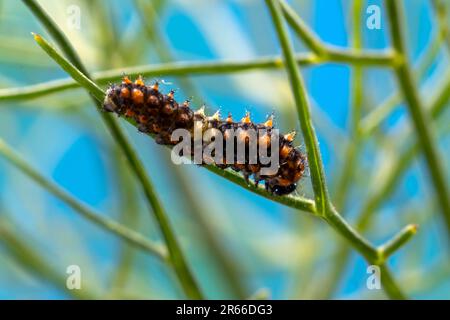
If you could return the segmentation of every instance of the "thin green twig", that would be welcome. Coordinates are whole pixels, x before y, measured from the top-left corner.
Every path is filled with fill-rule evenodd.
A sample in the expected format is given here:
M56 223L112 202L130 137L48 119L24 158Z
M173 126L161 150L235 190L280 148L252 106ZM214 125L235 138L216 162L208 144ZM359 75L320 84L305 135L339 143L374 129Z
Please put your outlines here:
M153 243L148 240L142 235L118 223L103 215L97 213L79 201L64 190L43 176L26 162L9 146L0 138L0 154L13 165L42 187L69 206L78 213L89 221L94 223L106 231L125 240L129 243L157 257L163 261L167 261L167 250L163 247Z
M294 51L287 34L287 30L282 20L281 7L278 1L266 0L266 3L270 11L273 22L275 26L282 49L287 72L289 77L292 91L294 98L300 124L307 153L309 166L317 211L319 215L324 215L329 204L328 193L326 186L325 177L322 165L321 155L319 150L317 137L311 120L309 103L302 78L295 59Z
M225 178L230 181L243 187L255 193L264 197L300 210L306 211L314 214L316 212L314 204L312 200L301 197L288 196L284 197L273 195L266 191L262 186L256 187L252 185L248 185L246 181L238 174L227 170L223 170L211 165L212 166L204 166L209 170ZM104 91L78 70L69 62L59 55L56 50L52 47L40 36L36 35L40 45L46 50L48 50L48 54L57 61L60 66L76 81L93 95L98 101L103 101L105 97ZM127 119L128 122L135 126L137 126L135 122L131 119Z
M244 281L242 282L241 271L236 260L223 245L220 240L220 236L213 227L207 218L211 212L207 212L203 203L196 195L197 191L181 166L174 165L170 171L178 185L179 193L186 204L186 211L192 215L193 221L202 232L202 241L208 249L210 255L215 261L219 270L231 292L232 297L240 299L246 298L248 294ZM160 27L159 15L155 9L154 2L135 0L134 3L139 14L144 28L149 39L150 43L161 61L166 63L171 62L176 60L171 50L168 42ZM182 75L179 79L180 87L190 93L190 96L197 97L201 96L195 85L188 77ZM164 161L170 164L170 157L166 152L163 156Z
M359 251L366 259L370 263L375 264L379 264L379 252L369 243L346 222L334 208L329 199L323 168L316 135L313 128L309 111L309 107L302 79L297 65L295 61L293 48L288 36L286 28L282 20L282 11L278 0L266 0L282 49L291 86L297 108L299 119L308 156L314 192L317 213L321 216L340 234L351 243L353 247ZM391 298L403 299L405 297L398 287L384 264L380 264L387 276L382 277L383 287Z
M318 56L322 56L326 50L325 45L321 40L297 14L284 0L280 1L281 8L283 12L284 17L293 30L310 49Z
M362 137L360 127L363 102L363 71L362 66L357 65L353 67L352 86L352 107L349 113L349 128L351 140L348 144L338 177L335 190L334 199L335 206L339 212L343 212L352 181L358 165L357 159L360 151ZM363 16L363 4L361 0L354 0L353 5L353 46L355 51L360 52L362 48L362 37L361 28Z
M87 75L87 70L83 66L80 59L66 37L59 29L59 28L49 15L45 12L39 4L34 0L22 0L22 1L42 24L52 37L61 47L61 49L66 56L73 64L78 66L78 69Z
M118 124L111 115L101 112L101 100L93 98L101 117L118 145L122 150L131 168L142 187L145 196L149 204L158 223L168 249L171 262L182 287L184 291L189 298L198 299L202 299L202 294L187 263L173 231L163 207L155 192L151 181L131 144ZM64 58L40 36L35 36L36 41L46 53L62 66L63 65L75 68L79 73L83 75L89 80L89 75L87 70L81 62L76 53L63 33L41 7L33 0L24 0L32 12L46 28L56 41L68 58L69 62Z
M245 61L216 61L208 62L200 61L178 62L136 66L93 73L92 79L99 84L106 84L115 81L125 73L131 76L136 76L141 75L145 77L179 76L190 75L228 74L263 69L279 69L283 68L283 61L281 57L277 56L267 56ZM0 89L0 101L19 100L31 99L62 91L79 87L79 84L71 79L60 79L33 85L16 88ZM354 63L365 64L375 66L384 66L391 59L390 55L382 53L367 56L363 54L354 56ZM311 53L296 54L296 60L298 64L305 66L328 62L327 57L320 57ZM347 63L347 61L342 60L337 62Z
M366 231L369 226L375 212L393 191L403 175L411 165L413 161L419 153L419 147L418 143L407 143L404 144L409 145L393 162L388 172L380 185L368 197L357 214L356 229L362 232ZM335 291L350 257L350 247L347 243L341 242L336 252L333 267L326 282L325 289L323 293L325 298L329 298ZM432 99L433 101L429 108L432 118L436 121L443 111L450 98L450 72L444 86L439 91L437 96Z
M406 48L404 42L404 37L401 26L402 16L402 11L400 7L400 2L395 0L387 0L386 4L387 8L390 25L390 30L393 46L402 61L395 69L396 76L403 95L407 103L408 108L418 139L421 148L424 154L430 175L434 186L438 201L441 207L441 212L445 222L449 236L450 234L450 203L449 192L445 178L445 171L439 156L439 152L435 141L430 116L424 109L417 87L414 82L413 77L406 53Z
M173 232L168 219L149 179L142 164L122 131L113 118L109 114L101 113L104 119L107 119L107 124L114 124L114 127L110 127L112 133L118 144L123 150L132 169L141 184L145 195L153 210L155 216L165 240L169 253L170 261L187 296L193 299L201 299L202 295L198 286L186 262L180 247ZM99 102L104 100L104 93L94 82L87 77L72 64L59 54L48 42L38 35L34 35L36 41L43 50L64 70L68 73L82 85L91 88L89 91Z
M280 5L286 20L293 30L314 53L319 57L321 61L330 61L356 65L366 65L366 66L375 64L379 66L389 67L394 66L398 63L396 56L392 50L385 50L384 52L367 50L362 51L357 48L353 49L344 49L327 44L322 41L284 0L280 0Z

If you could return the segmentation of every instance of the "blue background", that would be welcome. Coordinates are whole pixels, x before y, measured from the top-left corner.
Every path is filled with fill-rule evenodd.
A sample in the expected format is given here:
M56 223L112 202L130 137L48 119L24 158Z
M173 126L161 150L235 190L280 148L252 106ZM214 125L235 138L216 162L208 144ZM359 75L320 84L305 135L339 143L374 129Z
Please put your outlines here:
M203 209L202 215L225 251L241 271L241 280L250 294L265 289L273 299L318 297L336 261L335 251L338 241L334 231L320 220L279 205L244 190L200 168L189 166L181 167L193 195L184 194L165 149L122 122L157 190L199 283L209 298L230 298L230 289L202 235L202 227L188 209L189 197L193 197ZM0 102L0 136L43 174L104 215L119 219L124 218L121 197L126 191L118 171L122 170L125 180L132 176L84 91L79 89L24 102ZM75 264L81 266L83 282L103 297L108 297L122 247L119 240L87 222L0 158L0 203L2 211L15 226L18 235L29 243L64 277L67 265ZM202 0L174 0L166 2L158 14L158 24L176 60L189 61L242 60L281 53L264 1ZM393 256L389 263L401 287L414 298L450 298L448 254L445 231L423 159L419 156L382 208L376 212L374 221L366 234L373 243L381 244L408 223L419 223L420 231L412 241ZM91 71L161 62L155 49L160 44L149 41L131 1L102 1L117 33L117 43L123 43L130 57L118 58L113 48L104 49L98 36L100 25L109 25L83 1L39 1L64 30L82 59ZM193 96L192 106L207 104L209 114L220 108L223 115L232 112L238 119L249 109L254 121L263 121L270 112L275 112L277 125L283 131L299 129L286 75L282 70L221 75L197 76L190 78L196 89L194 93L181 86L181 79L161 76L165 81L164 89L177 88L177 99ZM352 68L343 64L328 63L302 69L311 101L328 183L333 196L336 179L344 166L343 157L349 132ZM30 31L41 33L50 39L25 7L18 1L2 1L0 22L0 87L22 86L68 77L33 42ZM377 184L377 171L390 161L390 153L405 146L395 138L408 130L409 118L404 104L399 104L382 125L380 132L383 143L370 138L360 159L360 170L352 187L344 216L352 222L365 197ZM351 0L317 0L312 1L290 1L296 11L324 42L341 47L351 47ZM179 298L183 296L171 273L157 260L141 253L135 253L132 269L122 292L123 296L150 298ZM34 274L11 257L8 251L0 245L0 298L71 298L65 291ZM418 61L437 33L436 19L428 0L407 0L406 5L409 55L414 63ZM353 254L333 298L384 298L382 291L366 289L366 263L359 255ZM374 109L397 88L391 70L370 68L364 71L364 115ZM441 49L420 82L424 101L428 101L449 69L449 52ZM370 30L363 25L364 49L382 50L390 46L388 24L382 1L368 1L363 5L376 4L382 7L381 30ZM151 239L161 241L158 229L137 185L132 181L139 230ZM448 173L448 110L435 125ZM70 30L65 23L69 3L81 7L81 30ZM311 197L311 187L306 177L299 187L299 193ZM295 40L296 49L300 52L309 50L299 41Z

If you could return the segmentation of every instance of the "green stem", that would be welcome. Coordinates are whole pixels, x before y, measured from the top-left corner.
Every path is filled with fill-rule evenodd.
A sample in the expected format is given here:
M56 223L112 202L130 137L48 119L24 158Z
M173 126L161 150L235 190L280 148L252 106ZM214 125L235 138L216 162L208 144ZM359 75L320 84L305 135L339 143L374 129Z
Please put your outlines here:
M48 32L56 42L60 45L61 49L66 57L84 73L87 74L87 70L83 66L76 52L65 35L61 32L59 28L53 20L38 3L34 0L22 0L22 1L43 25Z
M397 251L411 239L417 232L418 226L412 224L408 225L404 228L396 235L387 242L378 248L379 254L382 261L386 261L391 255Z
M266 198L289 206L301 210L312 213L315 213L315 209L314 202L306 198L289 196L281 197L271 194L262 187L256 187L252 185L248 185L246 181L238 174L227 170L223 170L213 166L204 166L209 170L225 178L230 181ZM103 101L105 97L104 91L67 61L57 53L55 49L48 44L42 37L36 35L38 42L55 61L78 83L88 91L99 101ZM126 120L136 127L136 123L129 119Z
M281 7L278 0L266 0L282 49L287 72L290 80L291 88L294 98L300 124L307 153L309 166L317 211L318 215L324 215L328 206L329 202L322 162L317 140L310 115L310 109L304 84L297 64L295 60L295 56L293 47L288 37L287 29L282 20L282 14Z
M437 17L437 21L439 26L439 30L440 36L446 43L447 49L450 50L450 34L448 22L447 9L446 5L444 1L436 0L432 0L431 3Z
M441 209L442 214L449 234L450 234L450 204L449 191L445 179L445 171L441 162L431 126L430 116L425 110L421 101L416 85L414 84L413 77L407 57L400 24L402 11L401 12L399 0L387 0L388 15L391 27L391 36L393 45L402 62L395 70L396 76L403 95L407 103L408 109L414 125L420 146L424 154L429 171Z
M400 300L404 300L408 298L403 294L403 293L396 283L391 272L385 263L383 263L378 265L380 268L381 281L383 288L388 294L391 299Z
M202 239L221 272L234 298L243 299L247 296L247 290L241 278L241 270L237 267L236 259L229 254L227 248L224 248L217 233L209 222L207 218L209 212L206 212L201 200L195 195L196 191L190 180L181 166L174 165L170 171L177 182L179 192L185 200L186 206L186 211L192 215L194 222L202 232ZM134 0L135 6L140 15L143 26L154 49L162 62L170 62L176 60L163 33L160 29L161 24L158 17L158 12L156 11L152 2L139 0ZM189 92L191 96L200 97L199 93L194 84L186 76L179 79L182 88ZM164 154L166 162L170 164L170 157L166 154Z
M352 180L357 169L357 160L362 138L360 127L363 101L363 70L361 66L354 66L352 81L352 107L349 114L350 132L350 140L344 158L336 185L334 201L335 206L339 212L343 212ZM361 0L354 0L353 5L353 46L358 53L362 48L362 38L361 29L363 13L363 4Z
M319 56L323 56L325 49L325 44L321 40L308 26L284 0L280 0L280 4L284 17L293 30L301 39L313 52Z
M369 263L377 263L378 259L378 251L350 226L339 214L334 208L329 200L323 168L317 140L312 123L306 93L302 79L294 57L294 49L288 37L287 30L282 20L282 11L278 0L266 0L282 49L289 78L297 109L304 140L307 151L315 199L317 214L321 216L358 251L364 256ZM392 298L396 298L400 299L404 297L399 290L392 277L385 277L386 284L384 287L388 295Z
M314 214L316 214L316 208L313 200L297 196L280 196L274 195L266 191L264 187L260 186L255 186L252 184L248 184L242 177L242 176L234 172L228 170L224 170L212 165L207 165L206 168L210 171L248 190L265 198L296 209Z
M95 212L82 203L55 184L47 179L34 169L26 162L10 147L2 140L0 138L0 154L13 165L42 187L59 199L65 203L82 216L88 220L94 223L106 231L125 240L129 243L157 257L163 261L167 260L166 249L149 241L142 235L106 217Z
M283 68L283 62L281 57L277 56L269 56L254 59L247 61L243 61L181 62L154 64L115 69L93 73L93 78L97 84L107 84L120 78L124 73L133 76L141 75L145 77L175 76L192 75L227 74L262 69L279 69ZM4 89L0 90L0 101L31 99L58 92L79 87L80 85L71 79L61 79L24 87ZM387 61L391 59L389 55L381 53L375 54L356 54L352 53L352 62L359 64L366 64L376 66L384 66ZM326 57L321 58L311 53L296 54L296 60L298 64L305 66L328 62ZM350 62L340 57L340 62L345 63Z
M144 192L145 196L151 207L158 223L164 238L169 252L170 260L174 268L180 282L187 296L193 299L201 299L202 295L190 270L186 262L179 245L172 230L168 219L149 179L142 164L138 158L136 153L115 120L111 115L101 112L100 107L100 102L104 96L103 91L99 88L82 72L58 53L48 42L38 35L34 35L36 41L45 52L67 72L78 79L80 83L95 89L92 93L99 103L97 103L98 109L115 140L122 149L136 177L140 182Z
M375 64L381 66L395 66L398 62L393 51L389 50L383 52L366 50L363 52L356 47L357 50L345 49L326 44L319 38L284 0L280 0L280 5L287 22L298 36L322 61L330 61L357 65L371 65Z
M328 223L352 245L360 254L364 256L369 263L375 263L378 259L378 253L375 247L374 247L345 221L334 208L330 208L325 219Z

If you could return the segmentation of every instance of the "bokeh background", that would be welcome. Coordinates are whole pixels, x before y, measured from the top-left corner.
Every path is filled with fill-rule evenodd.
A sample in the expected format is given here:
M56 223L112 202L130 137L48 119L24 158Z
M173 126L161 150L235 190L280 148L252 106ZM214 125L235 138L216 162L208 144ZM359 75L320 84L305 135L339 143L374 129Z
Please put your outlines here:
M227 276L229 272L236 276L244 294L276 299L349 298L386 298L382 290L367 290L366 262L353 251L342 272L334 273L342 257L337 253L341 243L335 232L322 221L305 213L290 209L253 194L199 167L172 165L168 151L127 123L120 122L136 147L157 190L191 267L207 298L236 298ZM244 60L281 53L264 0L85 1L81 0L57 1L38 1L65 33L90 72L174 61ZM89 206L141 232L155 241L162 241L158 228L123 157L101 121L88 95L80 88L25 101L0 101L0 136L36 168ZM48 264L64 280L67 266L76 264L81 267L83 288L99 298L184 298L171 270L159 261L129 246L85 220L23 175L0 157L0 211L2 227L25 243L30 251ZM419 155L374 215L364 234L375 244L381 244L408 223L420 224L419 233L388 261L397 281L409 296L420 299L450 298L450 272L448 239L423 158ZM179 78L162 75L164 91L175 87L177 99L191 98L194 107L205 103L210 114L220 107L222 114L232 112L239 119L248 109L254 121L263 121L269 113L275 112L277 126L284 131L299 129L287 76L283 70L259 70L234 74L206 75ZM331 194L335 196L340 175L346 167L345 153L349 144L352 97L352 67L344 64L328 63L302 68L312 105L312 110ZM51 39L21 1L3 0L0 4L0 88L24 86L68 77L34 42L30 32L37 32ZM400 102L370 137L365 140L354 169L348 195L341 211L352 224L368 195L383 181L383 174L397 153L406 146L405 132L409 132L410 122L405 105ZM18 256L2 233L0 237L0 299L73 299L64 282L52 281L52 276ZM288 2L325 43L349 48L352 43L352 0L294 0ZM409 0L405 1L408 52L415 66L427 58L439 32L435 9L429 0ZM398 89L392 71L386 68L365 68L363 75L363 116L374 110ZM419 79L423 100L429 102L449 73L449 52L444 41L432 55ZM365 9L361 28L364 49L382 50L390 46L389 28L382 1L365 1L363 8L374 3L382 8L381 29L369 30L365 25ZM449 180L449 113L447 109L433 124ZM80 9L80 29L68 28L67 21L73 4ZM309 181L306 177L297 189L299 194L312 197ZM307 48L293 36L297 52L309 52Z

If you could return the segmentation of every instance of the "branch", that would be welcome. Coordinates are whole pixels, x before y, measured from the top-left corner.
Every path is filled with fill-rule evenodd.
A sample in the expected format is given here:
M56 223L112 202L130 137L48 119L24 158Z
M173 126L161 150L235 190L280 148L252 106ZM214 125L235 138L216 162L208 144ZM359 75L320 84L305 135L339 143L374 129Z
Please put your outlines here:
M227 179L228 180L245 188L252 192L274 201L290 206L290 207L306 211L315 214L315 208L314 203L312 200L301 197L297 197L289 196L281 197L273 195L268 192L262 187L256 187L252 185L248 185L242 177L236 173L227 170L223 170L213 166L204 166L209 170ZM99 101L103 101L105 97L104 91L78 70L69 62L59 55L57 51L52 47L40 36L36 35L40 45L46 50L48 50L49 55L76 81L89 92ZM131 124L136 127L136 123L131 119L125 119Z
M118 145L122 150L128 161L130 167L141 184L145 196L152 209L166 243L169 252L169 256L178 278L186 294L189 298L198 299L203 298L200 290L186 262L163 207L154 190L152 183L145 171L144 167L136 155L136 153L122 130L115 120L111 115L101 112L101 102L93 99L100 113L102 118ZM23 0L25 3L53 37L68 57L69 61L66 62L77 68L84 75L89 79L89 74L79 59L78 56L63 33L41 7L33 0ZM62 56L58 55L55 50L44 41L39 36L35 36L36 42L50 55L54 53L54 58L65 60Z
M303 21L297 14L284 0L280 0L280 5L284 16L287 22L298 36L321 60L345 63L357 65L395 66L398 62L396 56L392 50L387 50L384 52L369 50L362 51L360 50L344 49L324 43Z
M283 53L284 60L296 106L299 120L307 153L310 172L315 198L315 202L318 214L324 215L328 206L329 200L322 163L321 156L318 145L318 141L312 123L309 104L304 84L297 65L293 47L288 37L287 29L282 20L282 16L281 7L278 0L266 0L278 37Z
M167 254L166 249L149 241L142 235L103 215L97 213L79 201L64 190L43 176L26 162L10 147L0 138L0 154L13 165L30 178L42 187L69 206L83 217L99 226L106 231L125 240L132 245L136 246L157 257L163 261L167 261Z
M131 76L136 76L141 75L145 77L178 76L190 75L229 74L264 69L280 69L284 67L282 58L278 56L269 56L252 59L248 61L218 61L206 62L198 61L166 63L137 66L110 70L93 73L92 79L99 84L106 84L116 80L125 73ZM23 87L17 88L0 89L0 101L20 100L31 99L63 91L80 87L79 84L71 79L60 79ZM342 58L342 54L336 52L328 57L318 57L317 55L309 53L296 54L295 58L298 64L304 66L314 65L327 62L334 58L338 62L347 63L348 61ZM389 55L381 53L374 55L362 53L359 55L352 54L355 63L377 66L381 66L385 65L387 60L391 59Z
M350 125L349 131L351 140L345 151L345 155L340 168L335 188L334 203L337 209L341 212L344 210L349 191L351 187L351 183L354 178L354 174L358 169L358 165L357 161L360 151L362 142L361 125L361 117L363 105L363 67L358 65L353 68L352 73L351 86L352 98L348 121ZM362 48L362 37L361 28L362 20L364 16L363 11L363 4L361 0L353 0L352 16L353 34L352 38L353 46L358 53Z
M428 168L435 190L444 220L446 224L447 230L450 236L450 204L449 191L445 179L445 171L441 161L431 125L430 115L425 111L416 85L413 80L413 75L408 61L401 28L400 21L402 12L400 8L400 2L396 0L386 0L388 15L391 27L390 29L393 45L402 62L395 69L396 76L403 95L407 103L408 109L418 138L419 144L424 154Z
M410 240L417 232L418 226L414 224L410 224L403 228L400 232L387 242L383 245L378 248L379 254L381 261L385 261L394 253L398 250Z
M179 245L172 230L165 212L155 192L152 184L146 173L144 168L130 144L115 120L108 114L101 112L102 118L105 120L118 144L122 149L128 160L131 168L140 182L145 195L153 210L155 216L165 240L169 253L170 260L174 268L176 274L187 296L194 299L201 299L202 295L190 270L186 262ZM79 83L92 89L91 93L99 102L103 100L104 94L102 90L91 80L57 52L48 42L38 35L34 34L35 40L44 51L68 73L73 72L77 77Z
M334 208L329 199L318 143L312 124L307 97L302 78L294 58L294 49L288 37L287 30L282 20L282 11L278 0L266 0L282 49L288 74L298 113L299 119L308 156L313 187L315 195L315 201L317 213L321 216L356 249L362 254L369 263L376 264L379 260L379 255L377 250L345 221ZM404 299L403 295L393 279L390 275L386 266L380 265L386 274L382 281L384 281L384 288L390 297L400 299Z
M376 210L380 207L383 202L392 192L395 188L401 177L411 165L413 161L419 152L418 143L413 143L394 160L389 172L383 180L381 185L370 195L356 215L357 216L356 229L360 232L364 232L368 227ZM325 287L327 288L324 298L328 298L336 289L339 280L350 257L350 248L347 243L342 242L336 251L336 260L329 278ZM446 104L450 97L450 73L446 83L439 91L439 94L433 98L433 102L429 108L431 115L435 121L442 113Z

